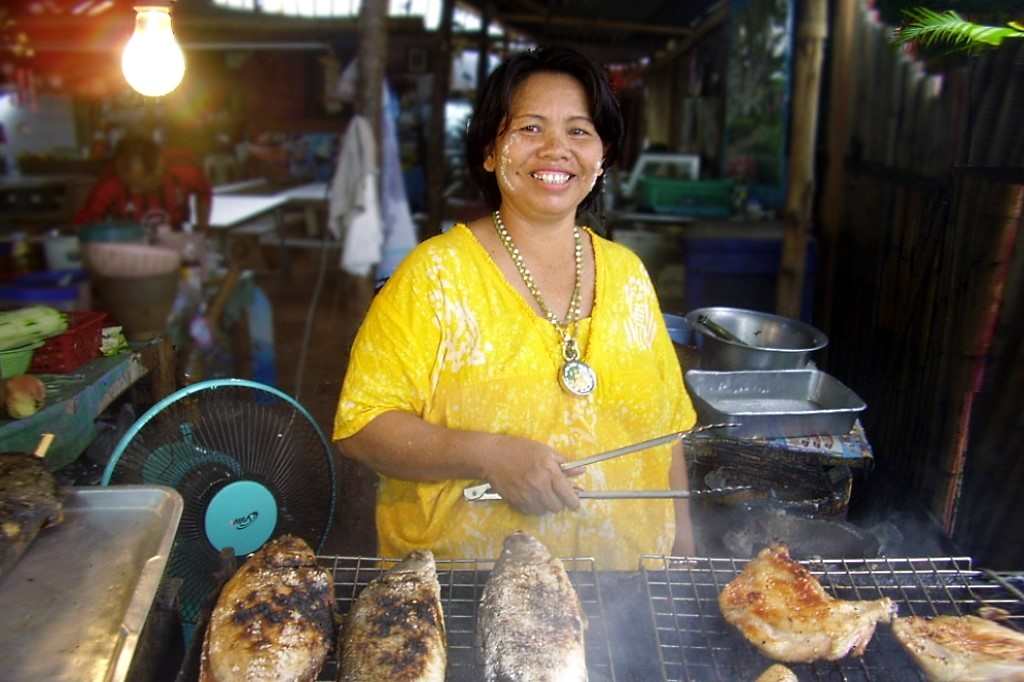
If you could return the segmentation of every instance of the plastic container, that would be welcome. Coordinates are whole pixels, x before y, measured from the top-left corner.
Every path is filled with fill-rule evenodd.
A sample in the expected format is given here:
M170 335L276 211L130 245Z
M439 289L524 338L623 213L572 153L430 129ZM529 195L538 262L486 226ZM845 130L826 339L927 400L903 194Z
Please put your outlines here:
M664 312L663 316L669 335L673 343L683 345L688 344L690 340L690 329L689 324L684 316Z
M43 242L44 254L47 268L52 271L59 271L72 270L81 268L80 240L76 235L62 235L55 232L49 234Z
M144 243L146 239L146 232L144 227L140 224L128 222L105 222L91 224L80 229L78 235L81 243L111 242L134 243Z
M143 277L176 273L181 266L182 258L180 253L172 248L151 246L143 244L119 243L89 243L84 248L86 264L90 271L104 277Z
M175 271L167 274L143 277L125 278L97 277L93 280L101 307L123 326L128 341L144 341L158 336L166 331L167 323L179 286L180 274Z
M25 374L29 369L35 351L41 345L38 343L0 351L0 378L5 379Z
M684 291L684 307L688 310L710 306L725 306L771 312L775 310L775 295L782 251L781 235L770 238L728 238L684 237L681 241L685 276ZM812 318L816 268L816 241L812 238L808 244L805 265L804 289L802 293L800 319L809 323Z
M734 181L730 179L718 180L685 180L647 176L643 176L638 180L635 192L639 205L648 207L657 213L694 217L721 218L729 217L733 210Z
M0 286L0 309L17 308L33 305L46 305L66 312L85 309L89 307L90 292L85 272L78 270L39 272L20 275L11 281Z
M71 313L68 328L64 333L46 340L35 352L30 365L31 371L35 373L67 373L72 372L99 355L102 333L107 316L104 312L83 311Z

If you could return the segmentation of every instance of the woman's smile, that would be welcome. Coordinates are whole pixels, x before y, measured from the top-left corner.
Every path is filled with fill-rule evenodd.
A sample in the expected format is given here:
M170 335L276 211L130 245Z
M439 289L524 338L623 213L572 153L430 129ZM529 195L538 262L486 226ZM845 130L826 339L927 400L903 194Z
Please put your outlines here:
M568 173L546 171L532 172L531 176L546 184L558 185L562 185L568 182L572 175Z

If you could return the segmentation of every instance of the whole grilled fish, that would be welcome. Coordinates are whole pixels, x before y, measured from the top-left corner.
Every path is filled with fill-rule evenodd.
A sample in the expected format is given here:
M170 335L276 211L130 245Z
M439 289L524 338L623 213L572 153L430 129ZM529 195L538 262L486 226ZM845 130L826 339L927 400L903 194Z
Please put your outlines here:
M62 502L58 486L43 459L27 453L0 453L0 576L4 575L14 566L43 526L59 523L63 518Z
M584 682L588 679L584 643L585 617L578 597L560 560L552 557L544 545L528 534L516 531L505 539L502 553L485 585L479 609L477 634L485 681L490 682Z
M338 682L444 682L446 673L446 633L434 557L430 551L413 551L401 562L372 581L360 594L348 615L340 637L338 648L340 658Z
M287 534L270 541L250 557L223 587L211 615L203 644L199 682L261 682L266 681L311 682L316 679L333 644L334 634L332 581L329 573L317 564L313 550L301 539Z

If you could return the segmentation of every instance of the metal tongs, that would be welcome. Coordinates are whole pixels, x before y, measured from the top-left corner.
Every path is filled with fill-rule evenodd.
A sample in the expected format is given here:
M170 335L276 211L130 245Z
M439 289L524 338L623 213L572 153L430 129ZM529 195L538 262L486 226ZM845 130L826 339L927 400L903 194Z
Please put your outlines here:
M738 426L734 423L716 423L697 427L684 431L676 432L618 448L561 465L562 471L571 471L631 453L682 440L697 434L721 428L728 428ZM723 495L751 489L753 486L730 486L703 490L625 491L578 491L577 496L582 499L657 499L684 498L703 496ZM467 501L501 500L501 495L492 491L490 484L486 482L465 488L463 492Z

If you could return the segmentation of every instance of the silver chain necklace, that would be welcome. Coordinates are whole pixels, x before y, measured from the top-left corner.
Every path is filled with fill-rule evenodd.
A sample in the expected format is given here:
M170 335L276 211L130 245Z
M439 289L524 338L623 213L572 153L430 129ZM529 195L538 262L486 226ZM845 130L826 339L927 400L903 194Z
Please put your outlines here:
M541 310L544 316L557 330L562 340L562 355L564 363L560 369L558 378L561 386L569 393L576 396L587 396L595 390L597 383L596 372L582 360L578 345L573 335L576 323L579 319L582 282L582 235L578 226L573 225L575 274L574 288L564 320L560 321L557 316L546 304L519 250L515 245L510 234L504 225L499 211L494 211L492 215L498 237L509 254L524 283Z

